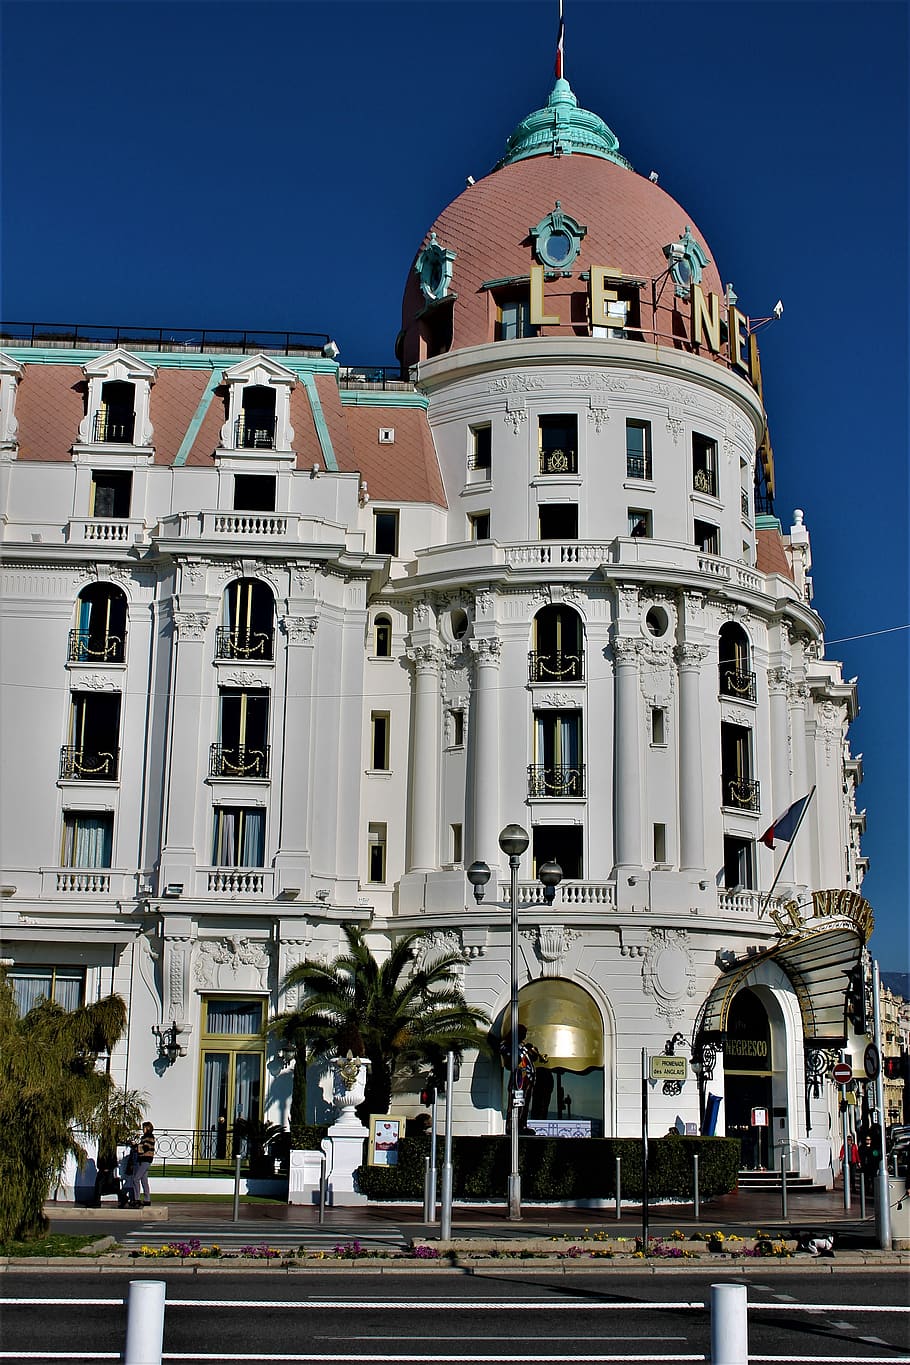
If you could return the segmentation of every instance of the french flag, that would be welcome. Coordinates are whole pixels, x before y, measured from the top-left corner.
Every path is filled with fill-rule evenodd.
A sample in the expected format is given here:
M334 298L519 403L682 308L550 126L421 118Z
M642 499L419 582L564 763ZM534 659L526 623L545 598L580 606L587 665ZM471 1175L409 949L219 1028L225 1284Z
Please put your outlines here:
M809 794L794 802L780 818L773 822L761 837L761 842L770 849L774 849L776 840L787 842L792 840L799 825L804 810L810 798Z
M562 0L560 0L558 33L556 51L555 68L554 68L556 79L562 79L564 72L564 28L563 7Z

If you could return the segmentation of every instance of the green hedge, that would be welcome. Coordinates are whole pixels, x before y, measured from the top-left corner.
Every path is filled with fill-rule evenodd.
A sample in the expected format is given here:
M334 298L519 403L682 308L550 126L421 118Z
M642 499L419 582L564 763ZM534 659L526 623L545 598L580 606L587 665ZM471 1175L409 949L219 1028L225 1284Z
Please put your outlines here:
M615 1158L622 1157L621 1190L623 1198L635 1199L641 1196L641 1140L629 1138L579 1139L537 1137L519 1141L523 1199L536 1201L615 1198ZM649 1199L693 1197L693 1154L698 1153L700 1198L711 1198L734 1190L740 1163L740 1143L738 1139L673 1136L649 1140ZM453 1197L468 1200L505 1198L510 1167L510 1142L507 1136L489 1137L464 1136L453 1138ZM397 1167L361 1167L358 1174L359 1189L373 1200L423 1198L425 1160L430 1150L428 1137L404 1138L400 1146ZM441 1167L443 1157L442 1139L437 1139L437 1163Z

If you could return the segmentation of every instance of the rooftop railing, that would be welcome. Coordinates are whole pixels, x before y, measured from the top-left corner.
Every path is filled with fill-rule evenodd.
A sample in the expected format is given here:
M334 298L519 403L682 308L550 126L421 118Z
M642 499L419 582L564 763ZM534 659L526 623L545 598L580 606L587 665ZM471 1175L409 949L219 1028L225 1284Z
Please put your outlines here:
M23 322L0 322L0 343L16 347L73 349L114 348L119 346L132 351L142 350L195 353L266 352L276 354L322 354L330 341L329 334L263 330L241 331L214 329L155 328L72 323Z

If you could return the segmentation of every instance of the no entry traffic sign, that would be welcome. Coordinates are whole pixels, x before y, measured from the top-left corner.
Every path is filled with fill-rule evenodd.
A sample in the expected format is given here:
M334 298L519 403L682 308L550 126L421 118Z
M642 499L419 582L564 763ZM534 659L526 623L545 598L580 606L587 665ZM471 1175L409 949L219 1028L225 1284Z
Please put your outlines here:
M840 1062L834 1065L832 1075L836 1084L843 1085L847 1085L852 1081L853 1077L852 1067L847 1062Z

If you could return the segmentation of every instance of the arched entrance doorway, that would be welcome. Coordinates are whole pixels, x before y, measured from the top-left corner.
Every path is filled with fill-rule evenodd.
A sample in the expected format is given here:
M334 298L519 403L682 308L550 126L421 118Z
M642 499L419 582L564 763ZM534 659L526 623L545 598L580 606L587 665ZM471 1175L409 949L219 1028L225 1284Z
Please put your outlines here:
M726 1136L740 1138L742 1145L742 1168L747 1169L764 1169L771 1165L772 1074L773 1069L771 1024L763 1002L755 992L745 989L738 992L730 1006L724 1049L724 1073L726 1112ZM754 1110L764 1110L765 1126L752 1125Z
M541 1055L530 1111L530 1121L589 1121L591 1136L602 1136L604 1129L604 1028L600 1011L594 999L580 986L561 978L546 978L528 984L519 991L519 1021L527 1030L527 1039ZM506 1009L502 1034L504 1045L510 1037L509 1015ZM505 1071L503 1084L507 1087L508 1075Z

